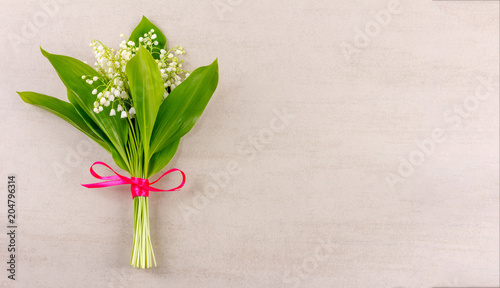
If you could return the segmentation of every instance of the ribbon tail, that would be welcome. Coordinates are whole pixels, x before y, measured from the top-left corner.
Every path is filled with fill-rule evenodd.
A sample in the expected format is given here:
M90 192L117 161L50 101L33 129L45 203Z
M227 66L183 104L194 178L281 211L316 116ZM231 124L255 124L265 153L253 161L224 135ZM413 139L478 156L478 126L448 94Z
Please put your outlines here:
M83 186L87 188L101 188L113 186L130 184L122 180L113 180L111 181L107 181L96 183L84 184L80 184Z

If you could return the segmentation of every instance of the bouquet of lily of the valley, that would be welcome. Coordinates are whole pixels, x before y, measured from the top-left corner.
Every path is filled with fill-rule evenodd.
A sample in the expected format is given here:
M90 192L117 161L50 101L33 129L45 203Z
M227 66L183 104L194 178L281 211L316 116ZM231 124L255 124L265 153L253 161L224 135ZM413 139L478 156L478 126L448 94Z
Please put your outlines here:
M96 57L94 68L74 58L48 53L42 49L42 54L50 61L67 89L68 102L34 92L17 92L25 102L42 108L62 118L96 142L112 155L114 162L122 169L130 173L131 178L121 175L102 162L96 162L92 165L105 165L116 175L102 177L90 168L92 176L106 181L84 185L85 187L96 188L118 185L131 185L134 209L133 246L130 265L140 268L148 268L156 264L150 238L148 206L148 196L150 191L174 191L183 186L185 181L184 173L177 169L171 169L159 177L175 171L181 172L183 178L182 183L176 188L164 190L150 186L160 179L150 183L148 178L163 169L176 153L181 137L191 130L201 115L215 90L218 82L218 65L216 59L211 65L198 68L191 73L183 69L182 62L177 57L185 53L182 47L167 48L167 40L163 33L144 16L127 40L122 41L117 51L96 40L90 44Z

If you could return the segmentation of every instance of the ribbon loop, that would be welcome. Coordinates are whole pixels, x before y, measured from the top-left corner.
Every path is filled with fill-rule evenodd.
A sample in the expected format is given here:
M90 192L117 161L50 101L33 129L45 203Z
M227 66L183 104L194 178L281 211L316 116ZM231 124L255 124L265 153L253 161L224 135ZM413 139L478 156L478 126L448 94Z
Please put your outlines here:
M92 164L90 171L91 175L98 179L106 181L96 183L86 184L80 184L83 186L89 188L101 188L120 185L131 185L132 198L139 196L148 197L150 191L157 192L167 192L176 191L183 187L185 183L186 178L184 172L179 169L174 168L169 170L163 174L156 180L150 183L148 179L146 179L135 177L128 177L121 175L115 171L109 166L103 162L98 161ZM150 186L151 185L157 182L166 175L178 171L182 174L183 179L180 185L174 188L166 190L160 189ZM101 176L94 171L93 168L94 165L102 165L110 169L115 175L109 176Z

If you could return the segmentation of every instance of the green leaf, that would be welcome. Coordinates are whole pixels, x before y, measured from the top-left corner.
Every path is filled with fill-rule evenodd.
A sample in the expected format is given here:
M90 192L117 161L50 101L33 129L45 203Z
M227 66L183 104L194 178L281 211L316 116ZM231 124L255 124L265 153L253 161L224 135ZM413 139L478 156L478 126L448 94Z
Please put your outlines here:
M77 111L87 115L104 133L107 137L112 145L118 152L123 159L126 159L125 147L128 133L128 122L118 117L110 117L106 109L102 112L98 114L93 112L93 104L96 98L92 93L93 89L102 84L100 80L91 85L87 84L81 77L85 75L89 77L100 76L92 67L78 60L68 56L58 55L49 53L42 49L42 53L52 64L65 86L73 93L69 99L72 104L76 107Z
M111 150L111 154L114 161L120 168L128 172L130 172L130 169L129 169L127 164L123 159L116 149L115 150L113 146L113 149Z
M121 168L126 171L130 172L127 166L126 162L111 142L107 136L102 130L78 105L74 106L72 105L74 108L85 122L89 128L105 142L106 142L109 149L107 150L112 156L115 163ZM72 103L76 102L76 95L69 89L67 89L67 94L68 98Z
M216 59L211 65L198 68L186 79L177 87L171 92L169 96L165 99L160 107L153 131L153 135L151 141L151 151L160 151L170 143L179 139L191 130L203 112L218 84L218 64Z
M109 146L97 135L92 130L78 113L72 104L69 103L50 96L45 95L33 92L17 92L20 96L24 102L28 103L41 108L61 118L82 132L101 146L109 152L110 152Z
M158 35L157 36L156 41L158 41L158 45L153 46L153 56L155 59L159 59L161 49L166 49L167 45L167 40L165 36L158 27L157 27L144 16L143 16L142 20L136 27L133 31L128 40L135 42L135 46L139 48L139 37L144 37L144 35L154 29L154 34Z
M157 64L149 52L145 48L141 46L136 54L128 63L126 67L126 74L129 81L129 85L135 111L136 111L136 120L138 124L146 157L149 157L149 151L151 135L159 108L163 99L164 91L163 81Z
M79 115L90 129L111 148L113 145L110 141L109 139L99 126L86 114L80 106L76 105L72 105L72 106ZM75 103L76 101L75 97L76 97L72 90L68 89L67 90L67 98L69 99L70 103ZM112 150L108 150L109 153Z
M149 165L148 171L146 177L147 178L155 174L162 169L168 164L175 154L178 148L180 141L180 139L177 140L171 143L161 150L153 154L153 155L150 160Z

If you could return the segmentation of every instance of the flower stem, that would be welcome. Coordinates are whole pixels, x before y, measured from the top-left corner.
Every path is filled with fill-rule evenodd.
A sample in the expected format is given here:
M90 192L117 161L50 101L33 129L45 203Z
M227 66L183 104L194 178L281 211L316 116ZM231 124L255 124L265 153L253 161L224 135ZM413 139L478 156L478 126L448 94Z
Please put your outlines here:
M134 267L143 269L152 267L152 263L156 267L156 262L150 238L149 220L148 197L138 196L134 198L134 235L133 246L130 264Z

